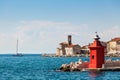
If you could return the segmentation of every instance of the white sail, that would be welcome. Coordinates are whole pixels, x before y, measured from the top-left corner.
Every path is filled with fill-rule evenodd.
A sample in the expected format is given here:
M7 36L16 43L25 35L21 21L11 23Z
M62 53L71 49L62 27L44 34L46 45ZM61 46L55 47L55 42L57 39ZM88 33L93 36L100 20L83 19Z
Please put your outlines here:
M19 50L19 43L17 38L16 49L16 55L14 56L22 56L22 54L18 52Z

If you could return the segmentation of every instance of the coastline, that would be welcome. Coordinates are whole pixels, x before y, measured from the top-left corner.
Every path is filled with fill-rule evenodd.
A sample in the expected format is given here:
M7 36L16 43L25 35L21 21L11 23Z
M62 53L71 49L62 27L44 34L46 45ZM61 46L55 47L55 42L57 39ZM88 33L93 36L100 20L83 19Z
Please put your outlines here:
M89 55L82 54L80 55L62 55L50 54L41 54L41 56L46 57L89 57Z
M85 54L73 55L59 55L53 54L49 54L45 53L47 54L41 54L41 56L46 57L89 57L89 54ZM116 53L114 54L106 54L105 57L120 57L120 54Z

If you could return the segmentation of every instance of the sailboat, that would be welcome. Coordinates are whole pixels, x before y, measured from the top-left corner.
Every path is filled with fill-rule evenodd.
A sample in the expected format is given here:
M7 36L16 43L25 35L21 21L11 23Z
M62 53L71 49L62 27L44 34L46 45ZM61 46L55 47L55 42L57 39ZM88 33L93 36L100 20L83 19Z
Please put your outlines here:
M22 53L18 53L18 40L17 38L16 50L16 54L13 56L23 56Z

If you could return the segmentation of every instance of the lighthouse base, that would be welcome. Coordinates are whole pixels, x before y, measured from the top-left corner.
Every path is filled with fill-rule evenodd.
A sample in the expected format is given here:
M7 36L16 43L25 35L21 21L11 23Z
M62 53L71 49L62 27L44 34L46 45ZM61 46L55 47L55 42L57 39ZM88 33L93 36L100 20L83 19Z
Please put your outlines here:
M93 64L89 64L89 68L102 68L102 64L100 65Z
M79 61L74 63L74 62L69 63L71 64L63 64L60 68L59 70L64 71L120 71L120 61L118 60L110 61L112 60L107 60L106 59L105 64L101 65L103 66L99 68L100 67L96 68L97 67L93 68L95 67L90 68L89 66L94 66L88 63L90 62L82 62L80 59Z

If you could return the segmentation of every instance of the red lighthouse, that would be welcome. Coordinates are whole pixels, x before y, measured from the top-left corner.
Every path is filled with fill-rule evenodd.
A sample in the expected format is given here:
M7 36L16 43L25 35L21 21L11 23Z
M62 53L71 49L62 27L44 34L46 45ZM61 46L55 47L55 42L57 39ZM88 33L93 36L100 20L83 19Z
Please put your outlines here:
M102 68L102 66L104 63L104 47L102 46L100 40L99 42L100 37L96 34L96 37L94 39L96 40L90 45L89 49L90 47L90 57L89 68Z

